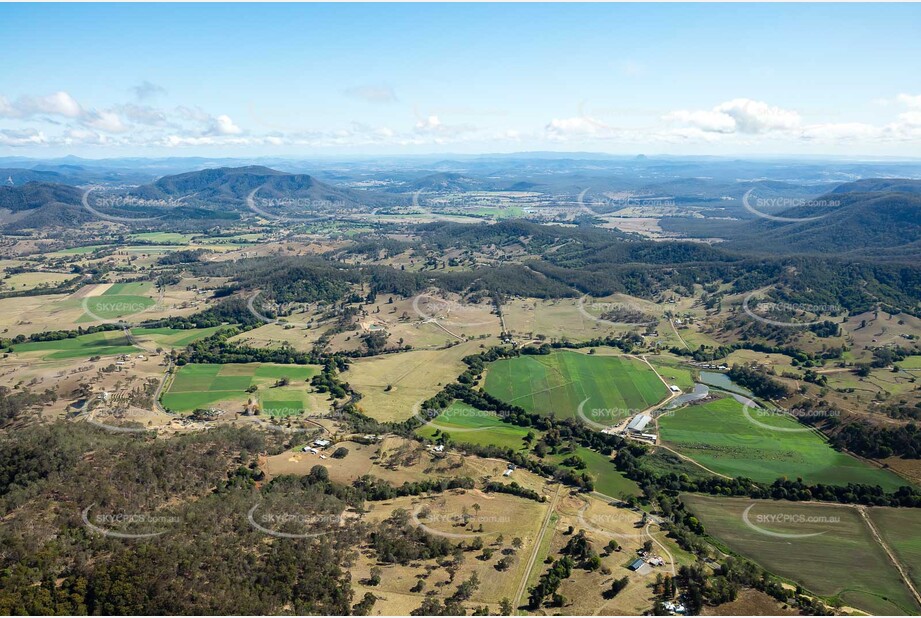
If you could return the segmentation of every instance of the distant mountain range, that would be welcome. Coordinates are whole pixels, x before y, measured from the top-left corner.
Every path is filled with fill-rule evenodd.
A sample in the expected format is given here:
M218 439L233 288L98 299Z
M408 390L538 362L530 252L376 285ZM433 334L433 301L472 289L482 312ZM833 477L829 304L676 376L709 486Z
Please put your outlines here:
M238 220L243 215L268 213L281 216L305 216L370 210L399 202L400 198L334 186L320 181L309 175L288 173L261 166L248 166L236 168L216 168L166 176L126 192L95 191L88 201L93 210L121 221L161 219L173 226L199 225ZM100 218L81 204L85 189L55 182L59 173L30 170L17 170L17 178L26 183L0 187L0 209L7 212L0 217L0 227L8 231L71 226ZM105 203L121 200L119 208L107 207Z

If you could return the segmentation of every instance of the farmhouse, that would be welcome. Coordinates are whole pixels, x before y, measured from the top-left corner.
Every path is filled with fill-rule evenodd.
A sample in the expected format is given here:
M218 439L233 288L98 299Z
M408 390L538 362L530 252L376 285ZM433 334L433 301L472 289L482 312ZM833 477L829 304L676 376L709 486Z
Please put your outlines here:
M313 442L314 446L322 448L328 447L331 443L329 440L322 439L318 439Z
M634 433L641 433L652 420L651 416L644 414L639 414L631 420L627 427L627 431Z

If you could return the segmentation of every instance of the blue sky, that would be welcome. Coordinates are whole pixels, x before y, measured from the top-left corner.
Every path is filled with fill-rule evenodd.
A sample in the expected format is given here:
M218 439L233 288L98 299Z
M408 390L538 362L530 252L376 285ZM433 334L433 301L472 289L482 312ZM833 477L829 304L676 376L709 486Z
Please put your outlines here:
M0 154L41 156L68 154L96 157L137 155L216 156L462 153L549 150L624 153L921 155L921 5L670 4L280 5L213 4L191 5L4 5L0 6Z

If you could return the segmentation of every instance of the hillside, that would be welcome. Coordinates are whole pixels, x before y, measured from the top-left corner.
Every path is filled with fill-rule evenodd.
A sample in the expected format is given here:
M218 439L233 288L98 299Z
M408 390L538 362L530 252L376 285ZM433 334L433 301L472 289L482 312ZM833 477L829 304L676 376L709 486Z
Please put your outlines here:
M869 179L840 186L809 204L781 211L777 216L800 221L778 221L758 219L741 228L732 245L739 249L756 247L761 250L785 253L811 253L864 254L881 257L919 255L921 239L921 181L907 180L881 180Z
M63 184L39 182L30 182L21 186L5 186L0 188L0 227L7 231L16 231L30 229L41 229L51 227L69 227L90 221L92 217L81 205L82 189Z
M239 208L245 207L245 201L253 191L257 191L256 197L262 200L297 201L300 203L289 205L300 210L329 210L341 208L360 209L382 204L384 200L372 194L341 188L321 182L309 175L287 173L260 166L248 166L236 168L222 167L166 176L153 183L139 187L130 193L135 197L150 200L175 200L182 199L185 204L228 206Z

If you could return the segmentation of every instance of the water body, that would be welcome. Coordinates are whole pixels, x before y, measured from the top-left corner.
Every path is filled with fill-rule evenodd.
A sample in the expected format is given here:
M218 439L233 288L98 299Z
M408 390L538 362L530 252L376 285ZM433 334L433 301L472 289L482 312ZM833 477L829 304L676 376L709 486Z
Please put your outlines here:
M748 397L752 397L754 393L734 383L727 374L708 371L700 371L700 381L705 384L733 393Z

